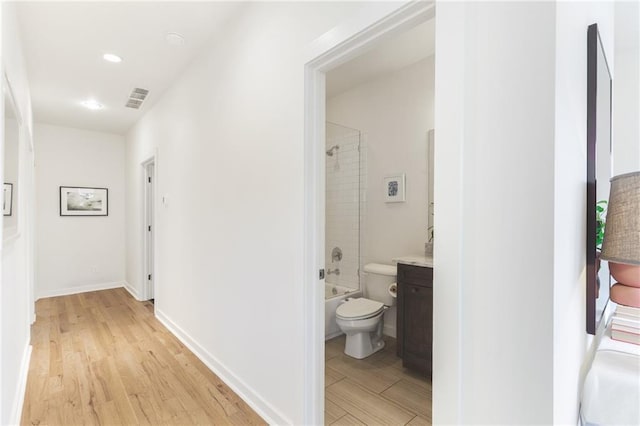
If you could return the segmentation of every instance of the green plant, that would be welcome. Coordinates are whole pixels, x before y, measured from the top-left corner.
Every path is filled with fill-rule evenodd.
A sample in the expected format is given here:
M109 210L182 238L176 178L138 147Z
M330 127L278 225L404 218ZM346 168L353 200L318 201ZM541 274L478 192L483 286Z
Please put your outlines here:
M596 203L596 248L601 249L604 237L604 233L606 222L607 200L602 200Z
M432 243L434 239L434 227L433 225L428 227L427 231L428 237L428 243ZM433 223L434 209L434 202L430 202L428 210L431 217L431 223Z

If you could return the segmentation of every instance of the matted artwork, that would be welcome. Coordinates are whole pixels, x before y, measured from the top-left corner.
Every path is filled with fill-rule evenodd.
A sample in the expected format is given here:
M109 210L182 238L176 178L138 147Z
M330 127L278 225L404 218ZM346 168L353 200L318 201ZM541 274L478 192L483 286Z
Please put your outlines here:
M13 187L13 183L4 183L3 192L3 216L12 216L12 209Z
M108 216L108 188L71 187L60 186L60 216Z
M384 179L384 196L385 202L405 202L405 174L398 174L396 175L386 176Z

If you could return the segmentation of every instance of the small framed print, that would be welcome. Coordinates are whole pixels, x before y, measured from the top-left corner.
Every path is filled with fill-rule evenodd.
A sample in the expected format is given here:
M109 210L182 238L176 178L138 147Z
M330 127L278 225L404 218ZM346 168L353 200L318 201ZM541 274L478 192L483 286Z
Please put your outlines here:
M60 186L60 216L108 216L108 188L71 187Z
M12 216L12 209L13 187L13 183L4 183L3 200L3 216Z
M405 202L405 174L397 174L384 177L384 198L385 202Z

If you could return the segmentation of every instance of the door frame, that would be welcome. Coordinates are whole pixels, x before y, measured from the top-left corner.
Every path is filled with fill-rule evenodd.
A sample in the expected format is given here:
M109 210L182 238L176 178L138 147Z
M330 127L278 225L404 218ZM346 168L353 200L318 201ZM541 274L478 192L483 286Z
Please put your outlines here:
M141 162L143 171L142 190L143 197L142 220L142 265L142 288L140 294L141 300L149 300L156 297L157 281L158 277L157 272L156 251L157 243L156 233L157 221L157 155L154 155ZM148 229L150 221L152 225L152 239L150 245ZM150 252L152 259L152 267L149 269L149 256ZM148 178L151 177L151 192L149 192ZM153 166L153 170L151 174L149 172L149 166ZM147 278L150 273L152 277L151 283Z
M304 270L303 285L304 317L304 373L303 418L305 424L324 424L324 279L318 272L324 268L325 238L325 100L325 73L352 59L365 51L375 43L393 36L435 17L435 3L431 1L412 1L400 3L375 3L366 7L354 18L324 34L308 46L304 63L305 91L304 112L305 116L304 133L304 218Z

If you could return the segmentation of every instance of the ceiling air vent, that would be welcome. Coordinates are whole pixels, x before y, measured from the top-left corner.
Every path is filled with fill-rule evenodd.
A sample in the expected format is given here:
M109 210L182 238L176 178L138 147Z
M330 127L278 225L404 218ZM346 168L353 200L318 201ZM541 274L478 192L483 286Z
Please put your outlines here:
M129 108L138 109L141 107L149 92L148 90L140 88L134 88L130 94L125 106Z

